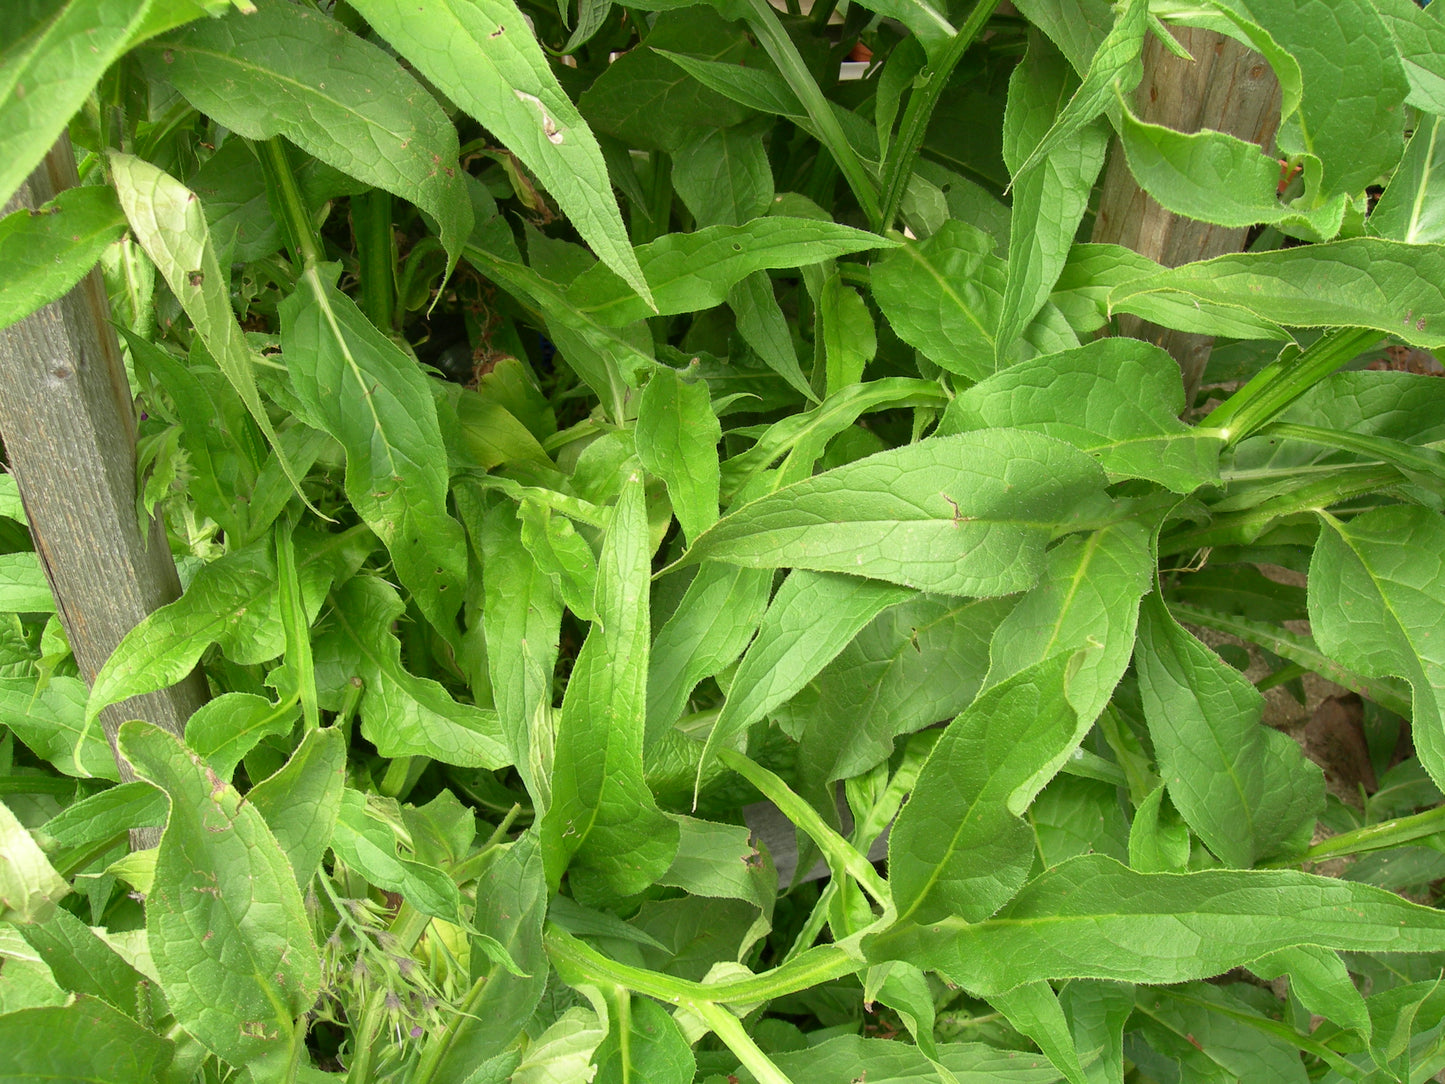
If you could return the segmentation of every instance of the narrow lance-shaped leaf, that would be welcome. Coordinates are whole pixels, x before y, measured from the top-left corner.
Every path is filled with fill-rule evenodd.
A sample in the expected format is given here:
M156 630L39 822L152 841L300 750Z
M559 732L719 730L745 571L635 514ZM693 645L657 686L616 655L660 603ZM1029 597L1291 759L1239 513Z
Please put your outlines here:
M285 765L274 774L260 781L247 792L247 800L259 808L294 873L298 886L304 891L317 869L330 842L340 810L346 771L346 745L340 728L310 730Z
M1051 539L1103 510L1103 472L1084 453L1051 438L1018 430L998 430L939 438L880 453L791 485L733 511L700 538L684 558L689 562L710 558L755 567L796 567L883 579L925 591L978 596L1009 594L1031 586L1042 567L1044 549Z
M321 161L349 175L415 203L438 223L442 243L454 262L472 229L472 205L463 187L456 130L434 98L384 50L348 31L338 20L281 0L257 0L254 13L231 12L222 18L201 20L173 35L147 44L139 51L149 74L172 84L196 109L245 138L258 141L282 135Z
M1032 830L1019 817L1039 788L1030 782L1040 767L1068 743L1075 729L1075 715L1064 693L1074 653L1060 653L1022 671L983 693L949 726L930 754L907 805L896 821L889 838L890 883L900 919L928 923L950 914L972 923L986 918L1021 889L1034 859Z
M1187 426L1177 418L1184 411L1184 394L1177 363L1160 348L1134 339L1110 337L1070 350L1022 361L963 392L948 407L939 429L942 434L1006 426L1038 431L1067 442L1092 456L1115 478L1146 478L1180 494L1217 482L1223 435Z
M298 287L280 306L284 358L298 396L319 427L328 430L347 450L346 489L354 509L387 546L398 576L438 631L450 638L466 575L465 542L460 526L446 513L447 463L434 400L426 378L413 360L369 322L352 301L336 288L337 266L303 271Z
M598 569L597 617L576 661L562 705L552 777L552 804L541 821L541 838L549 883L555 885L570 864L573 890L604 897L633 895L652 883L671 863L678 841L678 826L659 811L643 777L642 758L649 648L649 534L641 476L635 471L624 485L605 538Z
M651 293L627 238L597 140L553 75L544 54L516 5L508 0L357 0L355 6L371 25L438 88L492 132L534 173L599 257L651 306Z
M802 689L867 624L885 608L907 600L913 592L888 584L851 577L795 569L784 581L762 621L758 636L740 663L721 713L709 734L698 768L698 785L713 755L741 732Z
M1371 232L1383 237L1410 243L1440 243L1445 240L1445 134L1440 116L1423 116L1407 146L1403 159L1367 220Z
M60 4L8 4L0 17L0 114L0 206L10 198L63 132L107 69L120 56L146 22L151 0L66 0Z
M166 791L171 808L156 861L154 885L145 903L148 945L166 997L179 1023L225 1060L238 1067L291 1043L295 1019L312 1007L320 987L320 963L306 911L293 873L261 814L174 739L149 723L127 722L120 731L120 751L141 776Z
M1146 0L1126 0L1118 10L1114 25L1097 48L1082 82L1025 159L1011 170L1015 182L1102 113L1113 102L1115 93L1129 94L1143 77L1143 67L1140 57L1147 25L1148 7ZM1010 105L1014 93L1011 86Z
M3 847L4 861L0 865L0 920L17 924L44 921L57 901L70 893L70 885L58 875L34 839L6 804L0 801L0 843Z
M1305 838L1323 802L1323 777L1318 767L1303 758L1298 745L1285 734L1260 725L1264 700L1249 681L1178 625L1156 593L1149 596L1142 605L1135 659L1145 713L1171 801L1190 826L1227 865L1246 868Z
M0 329L6 328L67 292L93 267L105 249L123 235L126 223L112 190L104 185L68 189L35 211L20 209L0 221Z
M847 226L812 219L772 216L753 219L738 226L713 226L690 233L670 234L637 249L637 258L648 283L657 314L666 315L696 311L723 303L730 288L747 276L760 270L808 266L834 257L867 250L896 247L896 242ZM568 300L579 310L605 325L620 326L650 316L654 310L608 267L598 264L576 277L568 291Z
M940 973L982 997L1042 979L1095 978L1150 983L1173 983L1210 977L1285 947L1311 944L1344 951L1401 953L1445 951L1445 914L1371 886L1292 871L1206 871L1184 874L1135 872L1105 855L1085 855L1069 860L1035 878L999 913L978 923L951 916L923 926L908 923L863 940L863 950L870 960L903 958Z
M109 1084L146 1084L165 1079L175 1050L173 1043L97 998L79 998L67 1005L28 1008L0 1015L0 1078L13 1081L105 1081Z
M1103 165L1108 140L1106 125L1092 120L1066 123L1084 88L1061 111L1060 104L1075 80L1064 58L1040 37L1035 37L1024 60L1011 75L1005 120L1003 151L1014 177L1007 273L995 343L995 360L1001 367L1013 358L1017 341L1046 302L1065 265L1095 181ZM1018 161L1037 143L1039 148L1023 164ZM1038 157L1046 144L1051 144L1042 160ZM1142 1L1130 5L1142 11Z
M1397 337L1417 347L1434 348L1445 344L1445 246L1415 245L1374 238L1354 238L1341 241L1265 252L1228 255L1185 265L1116 287L1108 300L1115 311L1135 311L1145 316L1154 297L1230 306L1283 326L1372 328Z
M721 428L712 407L709 389L705 380L687 380L686 375L668 367L657 368L642 393L635 434L637 453L645 469L665 481L676 515L687 539L693 541L717 520L720 473L717 447L721 439Z
M1416 506L1381 507L1346 521L1327 514L1311 562L1308 591L1311 627L1323 651L1355 670L1371 677L1391 675L1406 678L1413 691L1412 734L1420 761L1437 785L1445 783L1445 576L1441 566L1445 530L1438 514Z
M267 438L293 487L301 495L300 475L285 453L256 387L253 356L231 307L227 276L222 271L197 196L173 177L140 158L117 152L110 153L111 174L122 207L137 238L182 305L203 342Z
M1089 1078L1085 1074L1069 1028L1069 1023L1054 991L1047 982L1036 981L1018 986L1011 991L992 995L989 1000L1015 1028L1034 1041L1071 1084L1087 1084Z

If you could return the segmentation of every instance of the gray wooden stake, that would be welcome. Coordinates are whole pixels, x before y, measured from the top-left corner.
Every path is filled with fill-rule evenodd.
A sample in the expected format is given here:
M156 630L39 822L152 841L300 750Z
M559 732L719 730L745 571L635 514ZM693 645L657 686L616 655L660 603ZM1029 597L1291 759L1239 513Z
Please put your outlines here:
M152 611L180 596L180 585L160 522L153 518L144 536L138 521L134 409L101 275L94 268L72 292L0 333L0 432L9 469L16 478L36 548L81 673L89 684L125 633ZM145 719L179 736L189 715L208 698L204 679L198 670L177 686L110 706L100 718L114 753L119 725L127 719ZM68 138L64 135L4 210L35 208L79 182ZM127 762L116 756L122 779L135 778Z

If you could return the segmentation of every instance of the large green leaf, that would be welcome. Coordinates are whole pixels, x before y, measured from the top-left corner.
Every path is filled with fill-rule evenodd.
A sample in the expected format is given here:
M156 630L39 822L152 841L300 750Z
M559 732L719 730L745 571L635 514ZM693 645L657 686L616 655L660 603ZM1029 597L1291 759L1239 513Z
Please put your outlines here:
M361 792L346 788L337 797L337 813L330 845L339 859L379 888L400 893L421 913L457 924L461 923L461 897L455 884L445 872L422 862L398 856L396 831L386 818L377 815Z
M1445 27L1436 14L1423 11L1410 0L1376 0L1375 9L1394 40L1410 89L1407 103L1429 114L1445 115L1445 41Z
M574 664L558 720L552 782L552 804L541 821L542 849L550 884L555 885L570 864L573 891L607 897L634 895L652 883L671 864L678 842L678 827L660 811L643 778L642 763L649 649L649 533L640 472L634 472L624 485L605 538L599 567L596 606L598 616Z
M247 793L247 799L261 811L294 873L298 885L304 892L330 843L340 810L346 773L346 744L340 728L310 730L285 765L278 771L255 784Z
M230 304L229 275L223 272L196 195L175 178L138 157L113 151L110 155L111 174L122 208L138 241L167 282L212 358L223 372L270 443L294 489L301 493L300 473L288 458L258 392L254 369L256 357L248 345Z
M352 34L339 21L282 0L257 0L254 13L230 12L226 17L195 22L176 34L149 43L139 51L151 75L168 81L202 113L247 139L261 140L281 135L331 167L413 202L437 222L443 244L454 260L472 229L472 206L462 183L457 132L436 100L384 50Z
M859 251L895 247L895 243L871 233L827 221L786 217L754 218L738 226L712 226L690 233L671 233L635 251L657 312L664 315L697 311L723 303L730 288L748 275L765 269L801 267ZM608 267L597 264L574 280L568 291L568 300L579 310L606 326L621 326L652 315L654 309Z
M959 1084L1053 1084L1062 1077L1042 1054L1001 1049L982 1043L940 1043L936 1047L937 1061L931 1060L920 1048L909 1043L848 1034L831 1038L814 1046L775 1055L775 1063L793 1084L832 1084L837 1081L854 1079L865 1073L867 1084L935 1084L942 1079L940 1065Z
M1100 978L1147 983L1174 983L1213 976L1287 946L1312 944L1341 950L1393 953L1445 951L1445 914L1370 886L1292 871L1207 871L1183 874L1134 872L1106 855L1084 855L1067 861L1035 878L999 913L978 923L951 916L922 926L908 923L863 940L863 949L870 959L902 958L937 971L982 997L1041 979Z
M652 300L617 208L602 155L590 129L557 81L536 39L513 0L357 0L355 6L373 27L442 92L479 121L530 168L598 256L648 303Z
M1268 1080L1286 1084L1308 1084L1310 1078L1296 1048L1278 1033L1266 1031L1274 1021L1260 1014L1227 989L1196 982L1187 986L1160 990L1138 989L1131 1050L1141 1067L1180 1071L1183 1080L1226 1083L1241 1080Z
M1164 350L1132 338L1110 337L1073 349L1020 362L962 392L949 406L939 429L942 434L1006 426L1038 431L1067 442L1092 455L1114 478L1145 478L1182 494L1217 481L1223 438L1212 432L1202 432L1177 420L1186 405L1177 364Z
M314 656L318 685L336 691L360 681L361 732L384 757L427 756L447 764L494 769L510 763L511 755L504 740L496 711L459 702L437 681L416 676L404 668L400 658L401 644L391 630L406 608L394 588L374 576L359 576L332 594L331 620L315 641ZM339 707L339 693L333 692L328 707Z
M1303 758L1298 745L1285 734L1260 725L1264 699L1246 679L1176 623L1156 593L1143 603L1135 658L1145 715L1171 801L1188 823L1225 864L1243 869L1307 839L1323 803L1323 777L1318 767Z
M694 540L717 520L719 483L718 444L723 434L713 409L707 383L700 380L687 380L684 374L668 367L659 367L652 375L641 396L635 433L637 453L646 471L665 481L674 511L687 539Z
M996 626L1014 604L1014 599L954 599L920 596L884 610L847 645L813 682L817 700L800 713L799 764L806 777L821 783L857 776L890 758L897 738L964 711L981 686L989 664L989 640Z
M17 925L19 933L37 954L63 989L78 995L99 998L114 1008L130 1016L165 1005L159 997L152 998L153 985L83 922L64 908L58 908L43 922Z
M1076 729L1075 714L1065 694L1075 654L1066 651L1027 668L982 693L945 731L925 763L912 795L888 837L890 883L900 918L928 922L952 914L973 922L987 918L1021 888L1033 861L1033 833L1020 816L1043 784L1033 785L1039 770L1069 744Z
M291 1043L296 1018L312 1008L320 987L320 964L309 921L293 872L260 812L174 739L149 723L127 722L120 731L119 748L141 776L165 791L171 806L145 908L149 951L176 1021L223 1059L239 1067Z
M44 920L54 908L55 902L70 893L70 885L58 875L29 832L5 803L0 802L0 843L5 859L0 868L0 921L19 924Z
M11 325L67 292L92 268L106 247L124 234L125 222L112 189L102 186L67 189L36 211L18 210L0 221L0 330Z
M692 213L699 227L714 225L739 225L765 213L774 199L774 182L763 138L764 131L755 123L724 128L706 128L696 132L678 153L673 165L672 181L678 195Z
M1438 514L1415 506L1381 507L1344 522L1327 514L1310 566L1309 587L1310 626L1324 652L1368 677L1399 676L1409 681L1413 692L1412 735L1421 763L1439 786L1445 781L1445 635L1445 577L1440 564L1445 545L1445 526Z
M721 713L709 734L698 767L699 783L715 752L805 686L866 625L885 608L907 600L913 592L889 584L847 576L796 569L784 581L763 619L757 637L740 662Z
M1445 240L1445 181L1445 145L1439 117L1422 117L1407 146L1404 157L1368 219L1370 230L1380 236L1410 243L1440 243Z
M88 688L80 678L54 675L43 688L37 689L34 677L0 678L0 723L6 726L33 752L67 775L115 780L118 776L113 756L103 734L85 725Z
M15 1084L45 1081L68 1081L80 1084L151 1084L165 1078L172 1059L175 1044L96 998L83 996L67 1005L29 1008L0 1015L0 1080Z
M660 629L653 643L648 678L646 744L650 746L677 720L696 685L734 662L747 646L767 609L773 576L771 570L746 568L720 562L706 562L700 567L672 615Z
M1039 38L1011 77L1004 128L1003 152L1014 178L1007 274L995 344L996 363L1006 365L1011 349L1048 298L1068 258L1070 248L1088 205L1090 191L1103 165L1107 146L1107 128L1091 115L1076 117L1077 108L1099 110L1092 105L1078 106L1087 88L1081 87L1066 105L1065 97L1076 83L1065 59ZM1139 36L1142 40L1143 2L1135 0L1120 18L1139 23Z
M1009 594L1031 586L1042 567L1044 549L1051 539L1101 511L1103 472L1084 453L1051 438L1019 430L999 429L932 439L874 455L791 485L729 513L688 551L687 560L715 559L755 567L794 567L878 578L926 591L975 596Z
M872 268L872 294L897 335L941 367L977 382L996 371L997 332L1006 275L1003 263L991 253L994 243L990 236L965 223L950 219L927 240L908 244L877 261Z
M14 0L0 15L0 134L0 206L10 198L63 132L72 116L80 109L108 67L121 55L147 21L151 0Z
M346 490L354 509L388 547L400 582L412 592L421 610L444 636L451 636L467 573L463 532L446 511L448 477L446 456L429 381L412 359L368 321L353 301L335 287L336 268L312 268L303 272L297 289L280 306L283 351L293 387L317 427L331 433L347 451Z
M1141 307L1156 301L1200 302L1237 308L1258 318L1288 326L1373 328L1423 348L1445 346L1445 247L1431 244L1414 245L1374 238L1355 238L1326 244L1224 256L1171 269L1115 287L1108 298L1111 308L1151 315Z
M215 643L235 662L246 665L271 661L286 649L273 547L267 538L231 552L202 568L180 599L149 614L125 635L93 681L86 717L92 720L106 705L172 685L188 675L206 648ZM304 608L308 618L314 619L333 581L351 575L372 548L368 537L349 532L331 536L312 536L301 549L297 569Z
M501 727L511 758L538 808L546 807L547 775L542 757L550 755L550 744L544 732L534 733L534 720L552 709L552 674L558 650L563 601L553 580L535 564L522 544L516 513L510 502L499 502L485 513L468 490L458 489L458 502L483 560L483 625L486 635L488 668Z

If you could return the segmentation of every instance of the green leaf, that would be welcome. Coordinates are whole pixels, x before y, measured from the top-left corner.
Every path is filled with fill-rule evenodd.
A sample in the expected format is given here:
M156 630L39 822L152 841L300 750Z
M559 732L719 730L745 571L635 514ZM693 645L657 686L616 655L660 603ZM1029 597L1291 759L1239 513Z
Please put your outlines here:
M1310 945L1304 945L1276 951L1251 963L1248 969L1266 982L1288 973L1291 992L1311 1013L1316 1013L1343 1027L1353 1028L1369 1039L1372 1027L1369 1012L1344 963L1337 953Z
M41 830L61 848L74 848L110 838L131 828L164 826L167 807L164 794L147 783L131 782L112 787L71 804L46 823Z
M808 400L816 401L816 396L800 367L787 320L774 293L772 282L766 272L755 272L739 281L728 292L728 303L735 316L738 333L768 367L786 380L789 386Z
M148 162L127 154L111 151L109 158L112 178L123 210L138 241L165 279L209 353L229 381L270 444L295 491L301 495L300 473L285 452L256 387L255 359L231 307L228 274L223 272L197 197L186 186Z
M1129 663L1138 618L1139 600L1152 586L1155 567L1149 529L1137 520L1127 520L1089 533L1066 538L1048 552L1041 581L1026 594L995 629L990 648L992 663L982 685L986 689L1059 652L1081 652L1067 683L1067 698L1077 718L1072 738L1039 768L1039 775L1030 785L1040 790L1074 752L1104 708Z
M777 875L772 863L764 858L752 837L751 830L744 825L722 824L674 814L680 833L679 847L673 862L657 883L681 888L693 896L742 900L756 907L765 919L770 920L777 897Z
M1301 234L1312 240L1325 240L1338 234L1347 202L1345 191L1316 206L1297 207L1280 202L1277 197L1280 174L1280 161L1264 153L1256 144L1210 128L1190 134L1140 120L1121 96L1121 139L1131 172L1142 188L1166 209L1188 217L1231 228L1266 223Z
M123 53L146 22L151 0L65 0L48 2L30 0L12 5L0 18L0 164L0 206L7 202L58 139L110 65Z
M1445 64L1441 61L1445 53L1445 27L1434 13L1424 12L1409 0L1378 0L1374 7L1393 39L1410 88L1407 103L1429 114L1445 115Z
M1265 1030L1272 1022L1247 1008L1227 990L1200 983L1181 988L1136 991L1135 1040L1130 1046L1142 1068L1179 1071L1190 1081L1226 1081L1266 1079L1284 1084L1306 1084L1310 1079L1295 1047Z
M944 434L1005 426L1033 430L1064 441L1091 454L1113 478L1147 478L1183 495L1218 481L1223 436L1186 425L1177 419L1186 407L1177 363L1161 349L1138 340L1110 336L1081 347L1020 362L964 391L950 404L939 429Z
M1108 143L1107 127L1075 109L1099 111L1091 104L1078 105L1092 88L1080 87L1067 105L1062 104L1075 79L1063 57L1037 39L1011 77L1004 126L1004 155L1014 177L1007 273L995 342L996 363L1005 365L1018 339L1046 302L1068 258L1071 245L1088 206L1090 192L1103 165ZM1115 30L1138 21L1138 37L1142 41L1144 4L1138 0L1125 7ZM1101 56L1115 35L1099 47Z
M712 226L686 234L669 234L636 250L641 269L651 289L651 306L609 268L599 263L576 278L567 291L568 300L579 310L606 326L621 326L654 314L669 315L707 309L726 301L729 289L746 276L760 270L806 266L839 256L867 250L895 247L896 243L865 231L827 221L777 216L752 219L738 226Z
M120 728L119 748L141 776L166 791L171 811L157 856L154 883L145 905L149 949L165 995L178 1022L222 1059L240 1066L291 1043L295 1019L312 1008L320 987L320 965L307 914L292 871L260 813L173 738L149 724L129 721Z
M597 1049L594 1059L597 1069L593 1084L624 1084L629 1081L646 1081L661 1084L691 1084L696 1075L696 1062L691 1048L674 1017L653 999L622 993L618 1001L628 1007L616 1013L615 1028L626 1029L626 1038L614 1029Z
M874 297L897 335L941 367L976 382L993 373L996 367L997 333L1007 275L1003 263L992 253L993 239L979 229L954 219L925 241L909 243L875 262L870 273Z
M1318 767L1306 760L1291 737L1259 724L1265 702L1249 681L1172 620L1156 593L1143 603L1135 659L1144 711L1171 801L1191 827L1225 864L1243 869L1293 846L1302 832L1305 842L1323 803L1323 777Z
M699 228L714 225L739 225L764 214L773 203L774 183L761 128L756 123L723 128L704 128L695 132L677 152L672 169L672 182L677 193L692 214Z
M44 922L16 926L18 932L38 955L59 985L68 992L86 997L99 998L129 1017L156 1007L151 997L152 984L85 924L64 908L57 908Z
M679 838L676 824L660 813L643 777L642 760L649 647L649 532L640 473L634 471L625 483L604 541L598 572L597 617L578 656L563 699L552 772L552 805L541 820L541 842L549 883L554 886L570 863L572 888L580 895L606 898L633 895L654 882L673 860Z
M549 791L541 758L551 751L545 730L533 731L534 721L552 709L552 676L558 649L563 603L556 582L532 560L521 542L516 510L509 502L499 502L483 513L469 489L458 489L458 505L481 554L484 596L483 623L487 644L488 667L501 728L508 752L537 808L544 808Z
M381 36L454 102L486 127L534 173L604 264L610 267L651 306L650 292L631 247L614 198L602 154L590 129L556 80L539 45L515 4L508 0L358 0L354 6Z
M437 1073L439 1080L467 1080L473 1068L513 1042L536 1008L548 984L550 970L542 939L548 895L537 833L528 830L491 864L478 887L474 924L479 933L502 947L523 973L515 974L491 955L472 947L471 970L475 1000L466 1005Z
M1248 13L1299 66L1303 90L1297 115L1285 118L1277 139L1287 154L1315 154L1324 166L1323 193L1356 195L1397 163L1403 146L1404 102L1410 87L1389 34L1372 0L1248 0Z
M1167 787L1160 783L1136 809L1129 831L1129 866L1142 872L1182 872L1186 867L1190 854L1190 836L1188 828L1167 801Z
M456 131L437 101L383 49L352 34L337 20L280 0L256 0L256 11L195 22L178 33L147 44L139 52L149 74L174 86L196 109L245 138L259 141L282 135L319 160L351 176L414 203L437 222L444 246L454 262L472 229L472 205L463 188Z
M940 1064L960 1084L1052 1084L1062 1078L1042 1054L1012 1050L1004 1050L982 1043L944 1043L937 1046L937 1062L932 1061L920 1048L898 1040L872 1039L852 1034L833 1037L813 1046L772 1056L779 1069L795 1084L829 1084L867 1074L867 1084L936 1084L940 1079Z
M1052 988L1046 982L1036 981L1016 987L1011 991L992 995L989 1000L1009 1021L1016 1029L1034 1041L1071 1084L1087 1084L1087 1079L1060 1003Z
M1420 761L1438 787L1445 778L1445 717L1442 713L1442 695L1445 691L1445 657L1440 648L1445 611L1445 579L1439 564L1440 545L1445 543L1445 527L1437 514L1419 507L1402 505L1375 509L1345 522L1322 512L1323 527L1310 564L1309 589L1310 625L1323 651L1367 677L1400 676L1410 682L1413 693L1412 732Z
M865 366L874 359L877 351L877 337L872 317L860 294L851 287L843 285L841 278L835 271L825 280L818 305L825 360L826 391L831 395L861 381Z
M30 550L0 555L0 612L19 613L55 613L56 606L45 574L39 563L38 555Z
M31 835L4 803L0 801L0 853L4 853L4 861L0 865L0 920L15 924L45 921L53 911L55 902L70 893L70 885L57 874Z
M340 810L346 773L346 745L340 728L310 730L285 765L274 774L259 782L248 791L247 799L261 811L294 873L298 885L304 892L330 843Z
M391 630L406 608L393 587L374 576L357 576L333 594L330 625L315 640L314 655L318 681L336 689L354 681L360 681L361 731L383 757L424 756L452 765L496 769L511 762L503 737L497 712L457 701L440 683L414 675L404 668L400 658L401 644Z
M793 567L879 578L925 591L976 596L1009 594L1032 586L1043 566L1043 550L1051 539L1094 511L1103 489L1103 473L1086 455L1054 439L1018 430L994 430L928 440L861 459L789 486L729 513L686 553L688 563L710 558L755 567Z
M719 562L705 562L699 569L673 613L653 641L648 679L646 746L650 746L682 715L685 703L698 683L724 669L739 657L756 631L767 607L773 579L771 570L746 568Z
M890 883L900 918L928 923L949 914L974 923L985 919L1013 896L1023 884L1033 860L1032 830L1019 817L1042 785L1033 785L1039 770L1067 746L1076 729L1076 717L1066 695L1074 654L1063 652L1023 670L983 693L945 730L925 764L910 799L896 821L889 838Z
M462 923L460 894L456 885L446 873L427 864L398 856L396 835L392 826L370 809L365 794L346 787L335 796L337 813L329 844L339 859L375 886L399 893L421 913L457 924Z
M54 676L40 689L34 678L0 678L0 723L12 731L30 750L65 774L82 778L119 779L112 752L103 734L85 725L86 715L85 707L89 690L80 678Z
M688 380L685 374L661 365L654 371L640 398L635 435L637 454L645 470L665 481L675 513L687 539L693 541L717 520L719 483L718 445L722 437L721 428L712 407L708 385L703 380Z
M1370 231L1382 237L1412 243L1439 243L1445 240L1445 195L1440 187L1445 181L1445 141L1441 132L1441 117L1422 117L1406 148L1404 157L1368 219Z
M1373 887L1292 871L1206 871L1186 874L1134 872L1104 855L1086 855L1071 859L1033 879L1000 913L976 923L953 915L922 926L907 924L863 940L869 959L903 958L940 973L982 997L1042 979L1099 978L1146 983L1173 983L1212 976L1282 948L1305 944L1364 952L1435 952L1445 949L1445 915Z
M589 543L580 535L567 517L538 502L524 500L519 509L521 521L521 540L539 569L551 577L567 607L579 618L585 621L596 620L593 605L596 577L596 558Z
M164 1079L175 1049L172 1042L94 997L82 997L65 1006L37 1007L0 1015L0 1079L7 1082L70 1081L87 1084L149 1084Z
M1425 348L1445 346L1445 294L1439 284L1445 281L1445 246L1417 245L1364 237L1268 252L1228 255L1171 269L1114 288L1108 302L1114 310L1136 311L1142 301L1198 302L1232 307L1258 318L1287 326L1372 328Z
M200 569L183 597L153 612L129 631L94 678L86 718L92 721L105 706L134 696L164 688L186 678L206 648L215 642L232 661L245 665L271 661L285 649L273 550L268 537L230 552ZM314 620L333 581L354 572L371 548L367 539L351 531L336 535L312 535L297 564L301 593L307 617Z
M954 599L920 596L884 610L866 626L814 680L818 702L803 713L798 752L800 768L811 781L828 782L858 776L891 756L897 738L964 711L980 688L989 664L989 640L996 626L1014 604L1014 599Z
M784 581L763 619L758 634L740 663L721 712L708 737L698 768L698 786L712 756L758 720L801 690L867 624L887 607L909 600L913 592L889 584L846 576L795 569Z
M220 777L229 781L237 764L266 736L290 734L300 714L299 704L292 702L274 703L256 694L232 692L215 697L195 711L186 722L185 740L188 747L202 757Z
M0 220L0 272L5 286L0 291L0 329L8 327L69 291L95 264L104 250L123 235L126 224L112 189L102 186L67 189L35 211L21 209Z
M347 451L346 491L358 514L386 544L401 583L411 591L423 613L444 636L451 637L467 574L462 531L446 512L448 481L446 457L429 382L412 359L377 329L335 285L336 266L324 271L314 267L303 272L298 289L280 304L283 352L295 391L316 424L337 439Z

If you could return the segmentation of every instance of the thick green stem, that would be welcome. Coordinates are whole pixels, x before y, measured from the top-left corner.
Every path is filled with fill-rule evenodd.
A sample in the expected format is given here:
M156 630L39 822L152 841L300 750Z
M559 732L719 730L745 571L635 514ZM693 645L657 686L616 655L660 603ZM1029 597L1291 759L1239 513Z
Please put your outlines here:
M929 121L950 80L953 71L998 6L998 0L978 0L964 25L950 41L936 64L930 65L928 80L910 94L900 130L883 167L883 198L876 228L880 233L892 228L914 168Z
M284 142L280 136L256 144L271 200L272 208L294 254L305 268L313 266L322 259L322 245L308 214Z
M360 274L360 307L372 323L386 334L393 330L396 315L394 267L394 249L392 233L392 195L382 190L374 190L351 198L351 208Z
M792 1084L788 1079L756 1044L747 1033L740 1020L724 1007L710 1002L689 1002L686 1007L696 1013L728 1047L759 1084Z
M1319 862L1329 858L1370 852L1395 847L1445 832L1445 804L1425 812L1398 818L1338 834L1311 847L1302 858L1303 862Z
M1267 424L1313 386L1375 344L1382 337L1380 332L1370 329L1343 328L1329 331L1303 352L1292 346L1285 348L1274 362L1267 366L1204 419L1202 426L1226 431L1228 444L1233 445Z

